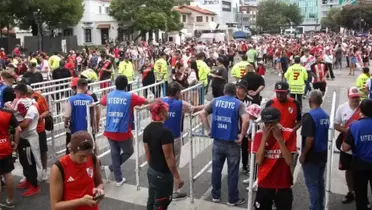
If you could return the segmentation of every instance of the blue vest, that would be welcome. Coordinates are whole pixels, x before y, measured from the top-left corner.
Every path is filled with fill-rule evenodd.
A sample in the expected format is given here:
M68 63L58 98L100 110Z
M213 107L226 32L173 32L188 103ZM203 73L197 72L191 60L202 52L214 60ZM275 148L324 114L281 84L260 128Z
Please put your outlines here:
M79 93L74 96L71 96L68 100L71 106L71 113L70 126L71 134L72 134L78 131L87 130L87 105L89 105L93 103L93 99L92 97L88 95L83 93Z
M312 109L309 113L311 116L315 124L315 132L313 150L315 152L323 152L327 150L328 144L328 139L329 119L329 115L321 108L315 108L317 109Z
M363 118L359 120L354 122L350 125L349 131L350 131L354 139L355 149L355 151L353 151L353 156L367 162L372 162L372 131L371 127L372 123L372 118Z
M162 98L163 99L161 100L169 105L168 118L164 123L165 127L171 130L173 134L174 138L179 138L181 135L182 112L182 100L178 100L166 97Z
M372 99L372 79L369 79L371 80L366 82L370 82L371 87L369 87L369 98Z
M118 90L114 90L108 94L107 99L106 123L106 127L105 131L109 132L120 133L124 133L128 132L129 124L129 123L133 123L132 122L131 113L131 107L132 93L127 92Z
M0 108L3 108L4 106L4 101L2 100L4 100L3 96L4 98L3 93L4 91L7 86L3 84L1 84L0 87Z
M242 102L233 97L229 96L222 96L217 98L213 102L212 122L211 131L211 137L215 139L223 140L228 141L234 141L238 139L239 125L238 127L239 121L239 108Z

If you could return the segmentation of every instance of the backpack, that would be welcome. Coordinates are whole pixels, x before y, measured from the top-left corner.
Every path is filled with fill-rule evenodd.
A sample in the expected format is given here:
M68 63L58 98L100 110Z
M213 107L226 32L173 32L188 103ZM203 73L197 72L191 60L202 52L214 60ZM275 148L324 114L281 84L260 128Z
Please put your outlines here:
M48 116L44 118L45 122L45 130L50 131L52 131L54 128L54 124L53 117L50 115L48 115Z
M63 182L65 179L64 174L64 170L60 161L58 159L55 163L55 164L58 168L61 174ZM96 166L97 158L95 154L93 154L92 157L92 159L94 167Z

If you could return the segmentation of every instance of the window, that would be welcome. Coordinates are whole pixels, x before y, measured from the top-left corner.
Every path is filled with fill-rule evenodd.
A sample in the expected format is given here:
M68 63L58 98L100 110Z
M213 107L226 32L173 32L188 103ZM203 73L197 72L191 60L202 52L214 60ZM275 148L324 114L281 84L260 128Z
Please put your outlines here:
M206 22L208 22L209 17L207 15L206 18Z
M214 17L211 17L211 21L214 22Z
M184 22L185 23L187 19L186 20L186 15L182 15L182 22Z
M91 43L92 42L91 35L91 29L85 29L84 32L85 43Z
M106 14L110 13L109 12L109 7L105 7L106 11Z
M203 22L203 16L197 16L196 18L196 22Z
M69 28L63 30L63 35L66 36L73 36L73 29Z
M102 8L103 7L99 6L99 14L102 14Z

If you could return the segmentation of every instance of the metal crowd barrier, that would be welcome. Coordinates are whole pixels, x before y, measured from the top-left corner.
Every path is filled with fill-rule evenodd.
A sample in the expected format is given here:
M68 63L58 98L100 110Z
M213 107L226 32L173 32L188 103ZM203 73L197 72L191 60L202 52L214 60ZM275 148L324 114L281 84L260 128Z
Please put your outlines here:
M198 178L210 169L212 165L212 149L213 139L206 135L204 133L201 120L200 121L199 113L195 113L190 116L189 121L189 134L188 132L190 148L189 153L190 157L189 162L189 173L190 195L190 203L193 204L194 202L194 185ZM198 165L194 164L194 160L198 158Z
M257 169L256 162L256 157L254 152L253 154L253 148L255 135L256 133L257 123L255 122L253 122L252 128L251 145L251 149L249 157L249 170L250 168L249 174L249 178L248 197L248 210L252 210L253 206L253 193L254 189L257 185L257 182L255 181L256 177L256 167Z
M135 128L134 140L136 144L135 146L136 164L136 179L137 189L140 190L140 182L139 178L141 169L143 169L147 164L143 143L143 131L147 125L151 122L151 115L148 109L148 105L140 107L136 107L134 111L134 116ZM186 101L191 102L195 106L204 104L204 93L205 93L203 85L201 83L188 88L181 91L182 96L181 98ZM183 124L184 132L182 132L182 136L181 140L183 145L187 143L188 129L185 128L185 122L187 122L191 115L185 114L183 118ZM165 97L165 92L164 92L161 97Z
M337 95L335 91L333 92L332 103L329 125L328 138L328 142L327 165L326 169L327 169L326 173L325 192L325 210L329 210L329 197L331 193L331 186L332 170L332 166L334 159L334 148L336 143L334 121L335 117L336 105Z
M93 107L100 107L100 111L99 122L93 121L93 126L97 126L97 122L98 124L98 132L94 135L96 135L96 144L98 148L98 155L97 153L98 158L102 158L111 152L109 144L106 138L103 137L104 132L106 124L106 106L100 106L100 101L94 103L87 107L87 122L90 122L92 117L88 110ZM133 88L131 92L143 97L145 93L148 94L153 92L151 91L156 91L161 90L161 96L165 96L165 82L161 82L150 85L144 87L140 87L141 84L135 81L131 83L131 88ZM111 86L106 88L101 89L95 92L97 94L103 94L103 92L109 92L115 89L115 86ZM88 132L92 133L93 129L91 123L88 123ZM133 127L133 132L135 132L136 125L134 129Z
M65 152L65 141L66 129L64 126L65 104L69 98L63 95L67 90L70 95L72 94L71 89L63 89L65 90L60 90L49 93L45 93L44 96L49 98L53 98L52 95L57 93L62 94L59 96L64 96L56 100L52 99L50 102L50 111L52 114L54 122L54 128L52 132L48 135L47 142L51 142L53 150L53 158L57 157ZM98 105L101 98L102 98L104 93L113 90L116 86L112 86L100 89L99 85L104 82L108 82L106 80L98 82L92 83L89 84L91 89L93 87L93 92L97 95L98 101L93 104ZM135 91L139 89L139 85L141 85L136 82L134 82L129 84L129 86L133 87ZM101 111L101 115L105 116L105 110ZM104 133L98 133L97 138L102 134ZM87 115L90 115L89 111ZM81 120L86 120L85 118ZM89 117L91 116L86 116Z
M57 83L62 83L71 82L72 77L67 77L69 78L64 78L60 79L52 80L45 81L31 84L31 86L32 88L45 87L56 84Z

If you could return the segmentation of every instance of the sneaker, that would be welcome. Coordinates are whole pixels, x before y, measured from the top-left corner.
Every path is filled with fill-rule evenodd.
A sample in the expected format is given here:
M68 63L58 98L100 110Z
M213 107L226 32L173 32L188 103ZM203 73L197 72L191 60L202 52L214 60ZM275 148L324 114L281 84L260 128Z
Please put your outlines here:
M347 193L347 195L343 198L342 203L344 204L348 204L354 201L355 197L354 198L354 193L351 192Z
M249 187L246 187L246 191L249 192Z
M5 201L0 203L0 210L2 206L3 207L6 208L11 209L15 208L15 205L13 201L9 201L6 199Z
M244 167L241 171L243 174L248 175L249 175L249 169L244 169Z
M244 184L249 184L249 179L246 179L241 182Z
M104 167L104 172L107 180L111 180L110 179L112 173L109 167L110 166L104 166L103 169Z
M17 185L18 190L19 189L25 189L30 187L31 185L29 182L25 181L20 183Z
M20 183L25 182L26 181L26 177L22 177L20 181Z
M29 197L40 193L40 187L35 187L31 186L28 190L23 193L22 196L27 197Z
M227 202L227 205L230 206L239 206L245 203L246 202L245 198L240 198L239 200L233 203Z
M119 187L123 185L126 181L125 177L124 179L123 177L122 181L116 183L116 186Z
M49 176L46 170L44 168L42 171L41 180L44 181L48 181L49 177Z
M176 192L174 193L173 194L172 199L175 201L181 200L187 198L187 194L185 193L180 192Z
M212 198L212 201L215 203L220 203L221 199L220 201L220 198Z

